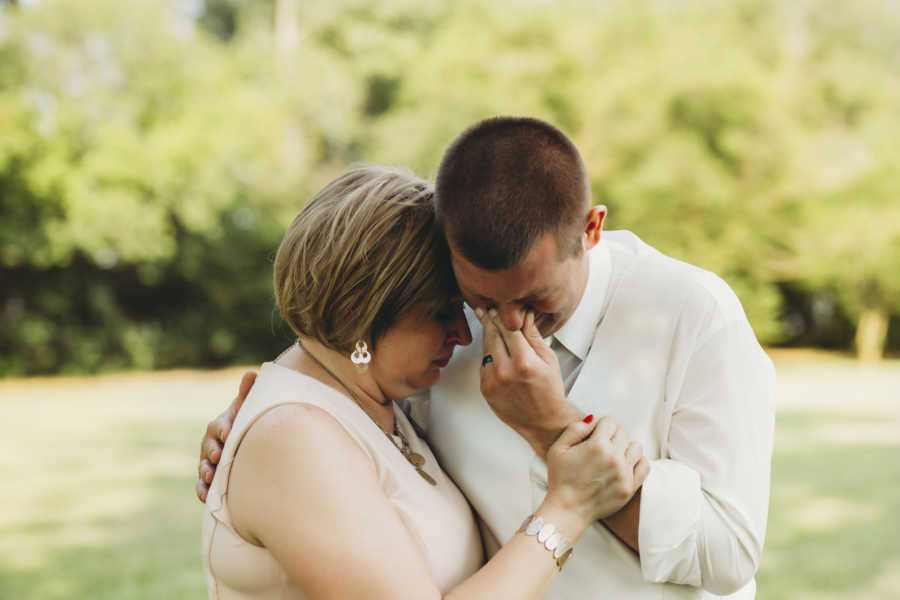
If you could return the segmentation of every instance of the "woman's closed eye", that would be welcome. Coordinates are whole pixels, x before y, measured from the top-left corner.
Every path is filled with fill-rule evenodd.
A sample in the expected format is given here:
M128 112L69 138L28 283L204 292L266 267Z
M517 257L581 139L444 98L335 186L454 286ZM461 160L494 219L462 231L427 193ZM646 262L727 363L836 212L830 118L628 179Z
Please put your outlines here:
M455 300L448 303L443 306L436 312L435 316L438 320L445 321L449 321L458 317L463 311L463 300Z

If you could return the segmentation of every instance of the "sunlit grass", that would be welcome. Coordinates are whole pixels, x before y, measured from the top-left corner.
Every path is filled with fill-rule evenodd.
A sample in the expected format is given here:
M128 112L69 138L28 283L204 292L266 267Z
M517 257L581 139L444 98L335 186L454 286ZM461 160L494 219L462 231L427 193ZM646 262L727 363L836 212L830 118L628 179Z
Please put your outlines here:
M827 357L820 360L787 355L779 359L779 403L773 471L773 488L766 548L758 579L759 598L787 600L857 598L881 600L900 598L900 483L900 363L894 362L872 367Z
M205 598L200 555L200 506L193 494L199 437L207 420L230 402L241 370L210 372L177 372L79 379L0 381L0 405L4 426L0 442L0 598L92 599ZM760 600L857 599L885 600L900 598L900 420L900 361L869 368L834 356L779 354L779 401L771 510L766 548L758 579Z
M6 434L0 437L0 474L5 492L0 496L0 598L39 598L56 599L195 598L206 597L201 572L199 525L202 510L193 493L199 437L208 418L221 410L232 397L239 370L214 373L171 373L76 380L60 379L0 383L0 402Z

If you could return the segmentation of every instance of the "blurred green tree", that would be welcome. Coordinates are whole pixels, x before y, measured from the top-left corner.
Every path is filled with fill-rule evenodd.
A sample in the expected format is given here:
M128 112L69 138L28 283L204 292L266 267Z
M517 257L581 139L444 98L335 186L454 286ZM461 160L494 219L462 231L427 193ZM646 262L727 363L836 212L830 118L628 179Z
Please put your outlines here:
M850 317L856 320L855 346L858 356L864 361L877 361L883 357L890 316L900 313L900 203L900 188L897 184L900 171L895 164L868 170L828 196L810 201L808 207L810 214L806 225L795 237L802 252L797 255L797 271L809 288L829 290Z
M269 262L283 229L312 191L357 160L409 165L422 174L434 173L445 145L472 121L497 114L527 114L550 120L571 135L585 156L596 202L610 206L609 228L629 228L662 251L721 274L737 291L760 338L768 344L814 339L802 330L831 325L792 316L810 314L857 321L856 345L862 357L880 356L890 320L900 318L897 203L900 12L878 0L782 3L771 0L583 3L577 0L486 2L336 0L328 3L234 0L178 1L48 0L22 5L6 0L0 11L0 374L258 361L276 351L287 335L274 335ZM809 307L824 297L834 304L833 317Z
M794 69L803 71L805 86L792 90L792 103L805 128L794 142L796 154L802 158L792 170L791 193L797 196L802 225L793 229L788 236L791 253L782 264L785 276L811 290L835 299L842 313L857 323L854 343L858 356L864 360L879 360L884 352L890 318L900 312L900 149L896 144L900 136L900 82L897 54L900 49L900 11L885 4L867 1L853 4L826 2L827 11L795 6L794 35L804 42L793 48Z
M279 342L268 331L272 309L269 261L286 223L324 176L310 173L332 161L339 170L358 101L353 82L340 67L313 89L278 80L269 36L253 30L225 47L196 27L195 15L179 13L157 3L93 0L93 11L65 2L46 2L6 17L9 29L0 48L0 118L5 133L0 140L0 256L3 316L0 372L14 373L219 363L256 358ZM298 72L308 80L331 60L324 52Z

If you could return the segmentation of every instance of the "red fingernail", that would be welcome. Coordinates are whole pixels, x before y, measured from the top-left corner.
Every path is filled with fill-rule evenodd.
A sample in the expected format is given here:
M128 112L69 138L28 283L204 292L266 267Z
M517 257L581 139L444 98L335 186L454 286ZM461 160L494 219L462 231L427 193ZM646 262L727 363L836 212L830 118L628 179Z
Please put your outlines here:
M594 415L592 414L590 414L584 418L583 421L584 423L589 424L593 421Z

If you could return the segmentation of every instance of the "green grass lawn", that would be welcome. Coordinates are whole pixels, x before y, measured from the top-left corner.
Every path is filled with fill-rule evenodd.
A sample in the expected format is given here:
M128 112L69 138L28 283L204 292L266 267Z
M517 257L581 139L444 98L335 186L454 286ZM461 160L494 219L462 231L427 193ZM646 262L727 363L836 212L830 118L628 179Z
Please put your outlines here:
M0 599L168 599L205 597L200 558L200 508L193 494L199 438L207 420L231 401L241 370L213 372L176 372L87 378L0 381L0 407L3 429L0 439ZM760 599L900 599L900 361L864 368L847 359L792 353L776 355L780 385L771 510L766 548L758 578Z

